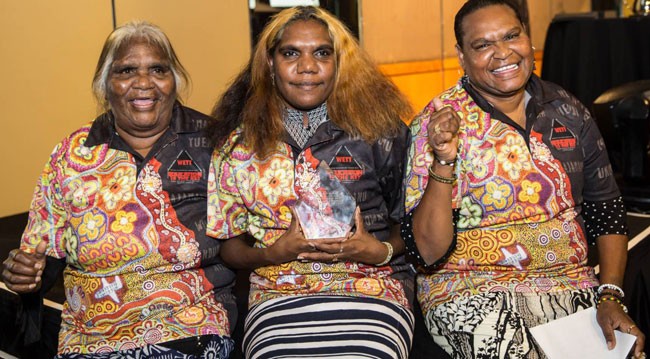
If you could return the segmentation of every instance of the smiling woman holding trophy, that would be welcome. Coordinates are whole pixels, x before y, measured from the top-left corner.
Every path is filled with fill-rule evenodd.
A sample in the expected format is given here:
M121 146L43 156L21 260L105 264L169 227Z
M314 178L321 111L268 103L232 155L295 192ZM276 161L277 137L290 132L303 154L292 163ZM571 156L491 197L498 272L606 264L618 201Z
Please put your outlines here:
M399 235L399 222L403 214L403 165L409 140L408 130L401 120L411 116L410 106L392 83L384 77L342 23L324 10L313 7L298 7L281 11L265 28L245 70L241 72L214 108L213 138L217 146L213 156L210 188L208 234L224 240L221 256L234 268L253 268L243 351L248 358L303 357L342 355L381 358L407 358L412 342L414 319L410 309L411 270L404 260L404 245ZM332 238L308 239L313 229L318 237L337 236ZM307 221L299 222L298 217L304 215Z

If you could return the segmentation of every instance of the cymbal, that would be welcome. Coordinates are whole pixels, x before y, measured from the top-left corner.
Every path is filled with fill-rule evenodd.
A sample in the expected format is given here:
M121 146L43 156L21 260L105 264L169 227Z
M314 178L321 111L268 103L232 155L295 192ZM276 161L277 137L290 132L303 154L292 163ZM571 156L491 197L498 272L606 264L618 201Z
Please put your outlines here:
M625 97L638 94L645 92L650 92L650 80L640 80L638 81L630 82L610 89L601 94L596 100L594 100L593 104L605 104L614 101L619 100ZM650 93L645 95L645 97L650 97Z

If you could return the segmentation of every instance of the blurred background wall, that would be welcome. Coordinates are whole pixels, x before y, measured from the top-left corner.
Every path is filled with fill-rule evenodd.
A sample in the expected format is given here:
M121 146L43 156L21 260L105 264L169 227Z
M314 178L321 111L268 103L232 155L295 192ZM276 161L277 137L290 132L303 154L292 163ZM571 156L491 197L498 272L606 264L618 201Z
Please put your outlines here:
M193 89L185 103L203 112L209 112L214 102L250 55L252 38L251 26L256 13L268 11L268 1L257 1L258 6L251 9L252 0L26 0L18 1L2 0L0 4L0 114L1 123L0 146L4 175L0 176L0 218L27 211L35 183L52 148L65 136L99 114L90 89L94 69L104 40L113 28L113 20L118 25L133 19L148 20L162 27L170 38L181 60L193 78ZM358 29L361 42L381 67L407 95L418 111L434 96L455 83L460 75L454 48L453 16L465 0L358 0L354 7L358 10ZM555 14L590 11L591 0L528 0L533 42L536 48L537 68L540 72L546 28ZM340 7L348 7L353 0L333 1Z
M191 75L193 82L192 92L184 103L203 112L209 112L214 102L223 89L248 58L250 51L249 11L247 0L190 0L99 0L1 0L0 5L0 113L1 124L0 145L4 175L0 176L1 199L0 204L0 217L27 211L37 179L53 147L67 134L93 119L99 113L91 93L91 81L104 40L113 28L113 7L116 25L135 19L152 21L167 33L180 59Z
M419 111L430 101L432 97L455 84L462 73L456 58L455 39L453 28L454 15L466 0L361 0L361 38L363 45L380 64L382 68L409 97L415 109ZM536 74L540 74L542 57L546 31L554 16L561 13L587 12L591 10L591 0L527 0L533 46L536 48Z

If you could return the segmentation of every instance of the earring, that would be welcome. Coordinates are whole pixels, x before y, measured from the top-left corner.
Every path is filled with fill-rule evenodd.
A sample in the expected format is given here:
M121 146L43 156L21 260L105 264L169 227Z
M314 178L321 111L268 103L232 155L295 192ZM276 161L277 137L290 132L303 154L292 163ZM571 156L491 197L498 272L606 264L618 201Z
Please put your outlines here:
M273 73L270 74L272 85L275 86L275 74Z
M460 79L462 83L467 83L469 80L469 78L464 68L462 68L462 76L461 73L461 69L459 69L457 70L459 75L461 75Z

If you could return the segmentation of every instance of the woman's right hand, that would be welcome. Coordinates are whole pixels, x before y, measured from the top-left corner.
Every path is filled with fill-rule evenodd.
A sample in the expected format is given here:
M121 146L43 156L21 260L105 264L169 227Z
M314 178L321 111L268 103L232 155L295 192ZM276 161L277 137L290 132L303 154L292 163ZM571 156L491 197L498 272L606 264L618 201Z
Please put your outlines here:
M275 241L271 246L267 248L267 258L271 263L278 264L296 260L300 260L299 254L303 253L316 251L316 248L310 240L306 239L300 226L295 210L291 208L292 219L289 227L286 232Z
M10 252L8 257L3 263L2 279L8 289L17 293L22 294L35 292L39 290L41 286L41 277L46 264L46 256L45 252L48 244L44 241L40 241L34 253L30 253L19 249L15 249Z
M428 137L428 142L433 150L435 158L442 161L449 162L453 162L456 158L458 147L458 133L460 125L460 118L451 106L445 105L437 96L433 101L435 111L431 116L427 129Z

